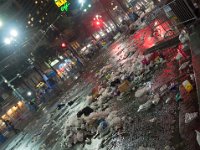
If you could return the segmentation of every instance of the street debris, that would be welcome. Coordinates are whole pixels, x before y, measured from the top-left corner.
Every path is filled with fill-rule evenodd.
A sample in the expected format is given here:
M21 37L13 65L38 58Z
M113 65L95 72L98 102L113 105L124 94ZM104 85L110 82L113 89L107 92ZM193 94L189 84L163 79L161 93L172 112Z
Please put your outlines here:
M154 150L156 149L152 148L140 146L138 149L139 150Z
M196 135L196 139L199 146L200 146L200 132L196 130L195 129Z
M198 117L198 112L193 112L195 113L186 113L185 116L185 123L189 123L194 120L194 119Z

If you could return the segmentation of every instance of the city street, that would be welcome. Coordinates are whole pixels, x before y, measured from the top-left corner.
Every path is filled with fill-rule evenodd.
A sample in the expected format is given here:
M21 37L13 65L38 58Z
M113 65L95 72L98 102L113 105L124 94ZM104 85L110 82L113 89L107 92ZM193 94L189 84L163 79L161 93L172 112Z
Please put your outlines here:
M124 150L134 150L143 147L147 147L158 150L173 150L171 149L189 150L187 146L181 139L179 133L178 103L173 98L174 96L173 92L166 92L169 94L163 94L163 95L159 103L148 110L147 111L137 112L139 106L142 104L148 99L150 95L145 95L136 99L134 90L120 96L120 100L116 97L111 98L107 104L107 108L112 108L113 111L117 111L117 115L123 118L123 131L119 135L117 132L109 135L111 137L105 137L92 139L91 144L86 144L80 143L68 149L93 150L103 149ZM86 97L91 91L94 86L99 82L100 83L101 79L95 79L95 72L97 72L104 66L108 64L116 65L116 64L126 60L123 55L124 49L128 47L130 52L133 47L133 43L129 43L128 40L119 40L101 53L99 56L90 62L90 66L86 67L86 70L80 79L78 83L68 90L59 98L55 99L55 104L50 108L43 109L43 111L38 119L31 121L27 127L12 140L9 144L4 146L3 149L8 150L58 150L67 149L64 145L65 141L64 135L67 122L75 122L77 112L88 105ZM158 91L152 89L157 89L168 83L173 81L177 76L177 69L168 61L167 64L163 66L158 66L157 70L151 70L148 75L138 86L139 87L148 84L152 85L151 90L155 92ZM60 111L56 109L58 104L66 104ZM165 102L169 97L173 99L168 103ZM133 56L137 57L138 53L137 50ZM70 107L68 104L69 102L74 102ZM166 79L166 73L168 73L168 78ZM110 139L105 144L106 139Z
M200 150L200 50L200 0L53 0L30 1L24 0L1 0L0 5L0 150Z

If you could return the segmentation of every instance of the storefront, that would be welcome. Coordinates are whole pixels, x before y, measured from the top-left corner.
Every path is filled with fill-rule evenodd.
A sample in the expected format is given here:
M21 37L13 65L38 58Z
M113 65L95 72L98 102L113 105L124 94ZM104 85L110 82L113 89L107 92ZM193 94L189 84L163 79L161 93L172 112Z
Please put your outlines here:
M8 130L7 129L4 122L3 121L3 120L7 120L11 121L14 125L18 123L24 119L26 118L27 112L26 114L27 110L24 102L20 101L16 103L17 104L12 105L7 109L9 110L6 110L4 114L2 114L0 121L0 132L4 133Z

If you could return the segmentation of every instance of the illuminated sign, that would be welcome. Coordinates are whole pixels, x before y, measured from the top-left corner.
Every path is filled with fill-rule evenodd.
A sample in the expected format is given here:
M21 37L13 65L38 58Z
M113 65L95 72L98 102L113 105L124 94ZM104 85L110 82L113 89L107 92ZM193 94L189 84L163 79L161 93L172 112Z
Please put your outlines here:
M66 1L68 0L54 0L56 5L60 8L61 8L61 11L66 11L67 12L69 8L70 3L68 2Z
M60 7L67 3L67 0L55 0L56 5L59 7Z
M68 11L70 3L69 5L69 3L66 3L61 7L61 11Z

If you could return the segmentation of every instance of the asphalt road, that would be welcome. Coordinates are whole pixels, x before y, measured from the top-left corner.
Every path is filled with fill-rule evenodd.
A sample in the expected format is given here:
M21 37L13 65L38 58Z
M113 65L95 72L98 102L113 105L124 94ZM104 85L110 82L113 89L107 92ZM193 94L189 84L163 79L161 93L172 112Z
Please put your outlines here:
M122 51L128 41L118 41L109 48L100 52L99 55L90 62L80 80L72 88L62 95L59 99L55 99L55 104L49 108L43 109L41 115L36 120L32 120L30 124L20 133L14 137L12 141L8 144L4 145L3 150L62 150L66 149L62 147L61 142L63 139L62 134L65 123L76 115L77 111L86 106L85 98L90 92L93 86L98 82L94 76L96 72L106 64L117 64L120 56L116 55L118 51ZM184 144L181 140L178 133L178 104L174 101L166 105L164 101L159 104L148 111L140 113L136 113L138 108L145 98L138 99L134 97L134 93L129 93L131 94L125 95L121 101L117 101L116 99L112 99L111 102L114 108L118 111L118 115L128 117L124 123L124 129L125 135L123 136L113 137L111 141L104 147L105 149L122 150L137 150L141 146L154 148L157 150L164 150L166 146L173 146L177 149L184 150L183 146ZM151 73L150 78L146 81L153 83L153 87L156 88L165 83L166 79L162 78L167 74L162 71L171 69L171 79L168 75L169 80L174 78L176 75L176 68L169 64ZM63 109L59 110L56 110L57 105L62 103L67 105ZM75 101L72 106L67 106L68 101ZM92 147L87 150L96 150L96 148ZM150 122L151 119L155 119L157 121ZM77 147L73 149L84 149ZM167 99L168 95L162 98Z

